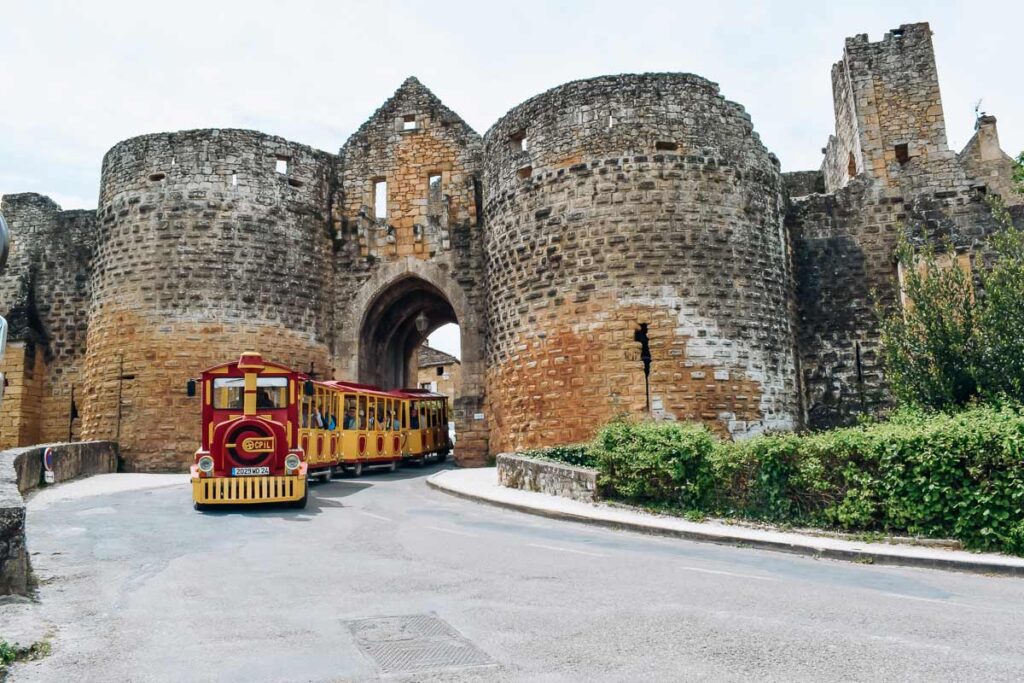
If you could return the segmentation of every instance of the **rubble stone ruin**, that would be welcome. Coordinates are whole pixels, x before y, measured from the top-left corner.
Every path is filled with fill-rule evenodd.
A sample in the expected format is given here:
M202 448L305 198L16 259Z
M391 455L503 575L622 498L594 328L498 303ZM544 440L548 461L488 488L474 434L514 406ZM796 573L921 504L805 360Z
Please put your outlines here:
M1011 190L1011 159L999 149L995 117L979 116L975 135L959 155L948 149L929 25L911 23L871 43L865 34L850 38L832 71L835 124L820 170L786 173L758 137L748 114L704 77L680 73L607 76L563 84L512 108L482 137L412 77L334 155L254 131L210 129L148 135L119 142L104 157L97 211L65 211L40 194L7 195L2 206L16 245L0 279L0 309L12 323L12 343L2 368L11 382L0 415L0 446L81 439L117 439L130 470L182 470L198 444L199 403L185 396L184 383L201 369L249 349L321 377L340 377L392 387L416 385L418 348L431 331L453 321L461 328L462 364L455 414L460 464L479 464L500 451L585 440L606 420L621 414L703 422L725 437L743 438L766 430L839 425L886 402L871 291L886 305L898 305L898 275L893 253L900 230L923 227L931 237L950 237L965 254L982 248L995 225L983 195L1000 194L1020 222L1022 209Z

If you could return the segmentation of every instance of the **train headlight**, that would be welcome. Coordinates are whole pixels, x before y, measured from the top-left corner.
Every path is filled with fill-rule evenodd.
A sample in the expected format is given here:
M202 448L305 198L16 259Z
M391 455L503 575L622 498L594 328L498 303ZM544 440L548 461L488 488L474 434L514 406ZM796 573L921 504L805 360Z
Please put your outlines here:
M198 468L201 472L205 474L209 474L213 471L214 467L214 460L211 456L203 456L199 459L197 464Z
M300 458L295 454L290 454L286 456L284 463L287 470L292 471L299 469L301 462Z

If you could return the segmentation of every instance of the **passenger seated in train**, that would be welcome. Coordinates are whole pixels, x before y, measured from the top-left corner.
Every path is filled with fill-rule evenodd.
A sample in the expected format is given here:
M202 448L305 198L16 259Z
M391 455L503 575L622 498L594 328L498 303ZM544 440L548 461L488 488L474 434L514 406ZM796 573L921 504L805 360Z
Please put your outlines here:
M419 429L419 416L417 407L412 407L410 411L410 429Z
M271 409L275 408L275 403L267 388L259 388L257 395L257 400L256 409Z
M343 425L343 429L347 430L351 430L356 428L357 419L356 416L356 411L354 407L350 407L345 415Z

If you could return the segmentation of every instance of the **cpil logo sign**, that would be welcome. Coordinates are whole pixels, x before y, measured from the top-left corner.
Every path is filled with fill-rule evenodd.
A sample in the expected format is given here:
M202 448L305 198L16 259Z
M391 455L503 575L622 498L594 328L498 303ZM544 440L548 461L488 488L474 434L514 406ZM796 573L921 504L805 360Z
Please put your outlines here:
M241 448L244 451L250 453L261 453L272 452L274 449L274 441L273 437L267 437L265 438L247 438L242 441Z
M53 460L54 454L52 448L47 447L42 456L42 461L44 473L44 482L48 484L53 484L55 481L55 477L53 469Z

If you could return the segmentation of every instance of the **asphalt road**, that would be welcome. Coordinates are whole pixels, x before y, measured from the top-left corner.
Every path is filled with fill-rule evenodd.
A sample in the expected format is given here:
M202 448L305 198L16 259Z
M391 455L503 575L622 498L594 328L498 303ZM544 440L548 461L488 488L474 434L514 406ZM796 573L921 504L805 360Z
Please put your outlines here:
M1021 680L1024 676L1024 580L861 565L633 534L544 519L464 501L427 488L424 480L436 467L314 485L308 509L194 513L186 484L58 501L35 499L29 505L29 544L40 585L40 611L57 628L49 658L15 666L13 681L315 681L392 679L481 681L872 680Z

